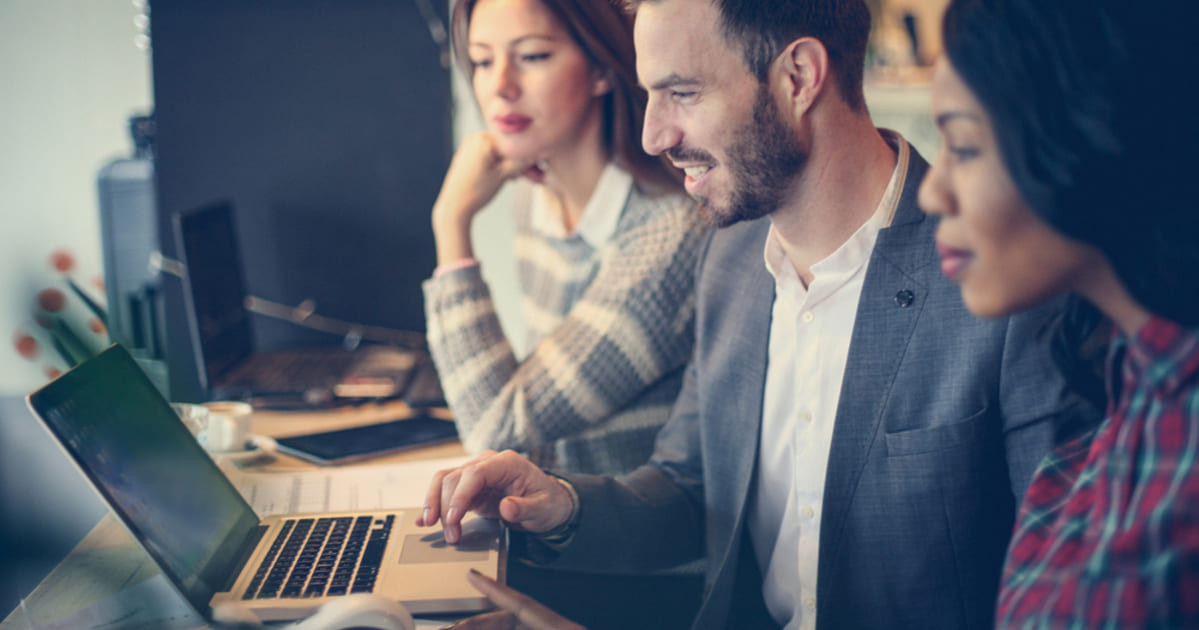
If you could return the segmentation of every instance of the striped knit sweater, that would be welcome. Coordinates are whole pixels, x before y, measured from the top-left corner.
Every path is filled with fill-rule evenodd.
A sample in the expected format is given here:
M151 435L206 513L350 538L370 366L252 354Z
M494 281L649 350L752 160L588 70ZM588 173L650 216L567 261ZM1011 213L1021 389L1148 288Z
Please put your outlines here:
M690 199L681 194L650 198L638 191L626 173L629 192L612 236L596 249L576 234L557 239L534 229L528 205L516 210L516 252L523 310L533 351L520 361L502 332L488 288L476 265L439 274L424 284L429 347L466 450L513 449L526 453L536 464L561 471L619 475L647 462L658 430L668 419L692 345L694 318L694 267L702 242L707 234Z

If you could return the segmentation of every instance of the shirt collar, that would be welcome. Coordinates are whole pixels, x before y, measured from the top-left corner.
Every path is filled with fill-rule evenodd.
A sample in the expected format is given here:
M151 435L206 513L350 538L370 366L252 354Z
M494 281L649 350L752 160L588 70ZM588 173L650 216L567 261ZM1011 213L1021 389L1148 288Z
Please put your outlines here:
M1132 383L1144 388L1174 392L1187 383L1192 382L1199 369L1199 328L1188 328L1154 314L1135 335L1127 336L1115 329L1109 357L1109 364L1123 355L1122 377L1125 383L1122 393L1132 392Z
M532 201L530 221L532 229L550 238L566 239L576 235L593 248L598 249L614 235L634 181L632 175L610 161L602 173L578 223L573 234L567 232L560 216L551 203L548 191L542 186L536 186Z
M887 186L874 213L851 237L829 256L812 265L813 275L830 276L851 271L868 261L880 229L890 226L903 193L910 157L910 147L904 138L894 131L879 128L879 132L896 152L896 163ZM775 229L772 223L766 242L764 254L765 266L778 285L786 277L785 284L790 284L792 279L798 283L798 275L787 258Z

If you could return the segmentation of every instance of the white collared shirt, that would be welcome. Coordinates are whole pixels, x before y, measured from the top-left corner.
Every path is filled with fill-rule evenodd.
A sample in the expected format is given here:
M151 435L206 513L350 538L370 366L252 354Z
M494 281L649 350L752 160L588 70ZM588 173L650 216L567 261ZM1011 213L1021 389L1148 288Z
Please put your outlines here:
M588 250L583 258L592 258L608 248L608 243L616 235L620 221L634 184L631 173L610 161L603 171L579 221L572 232L567 230L557 203L546 188L539 184L532 184L529 191L529 235L516 234L517 260L554 260L560 255L542 249L552 247L548 241L574 242ZM558 306L547 309L543 296L556 295L572 304L579 299L589 285L597 265L576 263L548 270L550 275L523 278L521 309L526 331L525 352L530 351L543 338L558 328L569 309ZM535 287L535 282L548 284Z
M614 163L609 161L602 173L573 233L581 238L594 249L600 249L616 232L621 213L627 201L634 181L632 175ZM569 238L573 234L567 232L563 219L555 204L549 198L549 193L544 186L534 185L530 211L530 224L534 230L548 237L559 239Z
M867 266L880 230L889 225L903 190L909 159L909 145L896 133L880 130L897 152L897 163L875 213L837 250L811 267L813 281L806 289L771 228L764 251L765 265L775 281L756 485L749 508L748 525L756 557L763 574L763 597L773 618L787 629L815 628L818 557L824 483L841 386Z

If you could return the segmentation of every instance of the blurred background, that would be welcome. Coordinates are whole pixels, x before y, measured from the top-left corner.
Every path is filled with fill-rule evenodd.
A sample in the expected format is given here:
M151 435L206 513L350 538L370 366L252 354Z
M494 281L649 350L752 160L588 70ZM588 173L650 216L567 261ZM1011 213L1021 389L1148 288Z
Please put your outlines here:
M104 162L132 151L124 123L133 112L147 112L152 103L149 51L136 45L142 31L134 22L143 12L126 0L90 0L83 2L28 0L0 1L0 171L0 332L6 342L0 347L0 599L0 615L7 615L102 514L104 509L25 409L22 397L66 364L46 347L33 350L19 340L45 330L33 319L40 311L36 295L46 289L63 290L55 259L72 261L69 272L83 286L99 295L103 276L96 181L97 171Z

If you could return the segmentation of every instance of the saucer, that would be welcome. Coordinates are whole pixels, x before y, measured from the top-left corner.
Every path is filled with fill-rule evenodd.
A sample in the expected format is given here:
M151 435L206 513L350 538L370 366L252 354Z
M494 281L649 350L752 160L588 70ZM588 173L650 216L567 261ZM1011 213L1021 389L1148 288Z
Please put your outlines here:
M277 448L277 442L271 437L254 434L250 434L247 438L247 448L239 451L210 452L212 456L236 463L242 463L261 458L273 459Z

